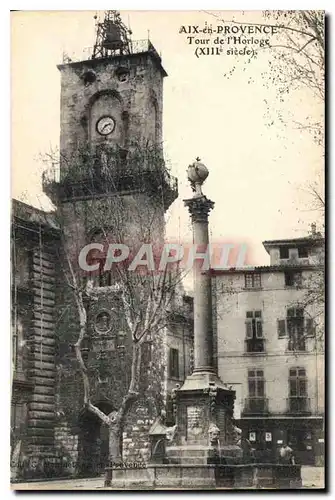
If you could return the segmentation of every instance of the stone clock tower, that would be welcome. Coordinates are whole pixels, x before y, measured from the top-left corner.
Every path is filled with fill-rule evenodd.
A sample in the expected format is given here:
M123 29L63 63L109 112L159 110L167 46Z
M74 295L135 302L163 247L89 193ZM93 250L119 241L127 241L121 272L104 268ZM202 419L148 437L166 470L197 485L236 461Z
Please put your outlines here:
M97 22L96 42L90 59L77 61L68 60L58 66L61 76L61 102L60 165L58 178L44 177L44 189L57 206L62 219L63 246L60 252L59 287L57 302L58 328L57 397L56 447L73 462L80 463L81 472L94 473L94 456L101 467L108 453L107 430L93 416L83 412L82 380L72 348L78 337L79 319L73 296L61 271L69 259L80 278L86 279L77 268L79 251L90 242L124 242L130 245L145 241L162 242L164 235L164 213L177 196L177 180L171 177L164 163L162 147L163 80L166 75L159 55L149 40L131 41L117 11L106 11L103 22ZM100 269L93 277L95 299L87 301L87 331L83 345L82 354L88 368L92 402L107 414L119 407L130 380L131 344L114 278ZM150 410L138 404L134 429L145 432L140 426L151 426ZM149 352L147 362L152 363ZM89 457L89 463L85 465L85 458Z

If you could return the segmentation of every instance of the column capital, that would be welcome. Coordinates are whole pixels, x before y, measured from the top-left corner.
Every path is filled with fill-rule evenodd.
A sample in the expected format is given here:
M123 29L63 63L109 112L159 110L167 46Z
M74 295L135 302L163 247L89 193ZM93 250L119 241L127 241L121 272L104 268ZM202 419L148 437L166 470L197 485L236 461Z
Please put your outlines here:
M186 207L187 206L193 223L196 222L208 222L208 217L210 212L214 207L214 202L210 200L204 195L202 196L197 196L190 199L183 200Z

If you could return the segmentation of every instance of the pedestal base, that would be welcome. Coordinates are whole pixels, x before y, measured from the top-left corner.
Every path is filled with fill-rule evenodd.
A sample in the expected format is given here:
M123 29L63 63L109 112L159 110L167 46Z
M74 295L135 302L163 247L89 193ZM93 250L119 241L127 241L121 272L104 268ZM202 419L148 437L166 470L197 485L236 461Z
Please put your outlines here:
M195 371L191 376L187 377L183 385L176 393L176 421L177 425L176 444L180 445L187 444L207 446L211 444L209 436L210 427L214 425L219 429L220 435L218 436L219 444L233 444L234 440L233 425L232 420L235 395L235 391L230 390L219 378L214 372L208 371Z

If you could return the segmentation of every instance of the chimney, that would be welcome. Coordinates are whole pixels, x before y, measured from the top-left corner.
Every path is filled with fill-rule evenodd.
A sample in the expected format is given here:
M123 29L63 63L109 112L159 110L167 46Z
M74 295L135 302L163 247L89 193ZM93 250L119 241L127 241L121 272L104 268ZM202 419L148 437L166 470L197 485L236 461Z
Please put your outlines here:
M311 225L311 233L312 237L315 237L317 235L316 230L316 225L317 224L313 223Z

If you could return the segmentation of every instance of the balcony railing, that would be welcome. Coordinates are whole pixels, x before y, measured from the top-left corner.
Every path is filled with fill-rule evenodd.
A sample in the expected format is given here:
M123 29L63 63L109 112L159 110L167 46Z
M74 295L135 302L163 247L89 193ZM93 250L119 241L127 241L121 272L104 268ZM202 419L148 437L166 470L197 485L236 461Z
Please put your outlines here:
M287 412L291 414L306 414L311 413L311 411L310 398L304 397L305 396L300 397L296 396L295 397L291 397L287 398Z
M244 409L243 410L243 414L248 415L259 415L266 414L269 412L268 407L268 398L262 397L258 397L256 398L249 398L245 399Z
M246 339L245 342L245 353L260 353L265 352L265 339L261 338L262 339Z
M305 352L306 350L306 343L304 338L301 338L297 339L289 339L287 345L287 350L290 351L296 351Z
M90 196L95 193L117 192L131 190L143 190L147 191L151 190L156 193L160 193L166 209L178 197L178 180L170 174L169 170L162 161L155 163L151 161L144 161L140 170L137 165L137 169L131 164L116 162L105 172L93 165L80 165L76 168L71 169L64 172L60 175L58 166L54 166L43 172L42 182L43 190L51 199L56 205L58 199L72 199Z
M125 53L125 54L129 51L130 54L137 54L149 52L153 54L157 58L161 59L161 54L159 54L149 39L142 39L140 40L133 40L129 41L127 46L123 48L128 50ZM63 52L62 59L62 63L64 64L82 61L92 59L94 51L94 46L89 46L77 52L67 53L69 52Z

